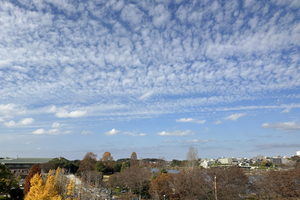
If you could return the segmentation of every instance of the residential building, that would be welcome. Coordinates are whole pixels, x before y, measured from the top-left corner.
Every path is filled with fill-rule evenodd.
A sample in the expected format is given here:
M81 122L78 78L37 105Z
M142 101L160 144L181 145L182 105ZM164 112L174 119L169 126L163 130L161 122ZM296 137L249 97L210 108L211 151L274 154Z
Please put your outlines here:
M204 159L202 160L201 161L200 166L204 167L205 168L209 168L210 165L216 162L214 161L216 160L210 159L212 160Z
M233 158L229 157L230 158L219 158L218 161L219 162L222 164L232 164Z
M280 156L276 156L272 158L270 158L270 162L271 162L276 165L278 164L282 164L282 157Z

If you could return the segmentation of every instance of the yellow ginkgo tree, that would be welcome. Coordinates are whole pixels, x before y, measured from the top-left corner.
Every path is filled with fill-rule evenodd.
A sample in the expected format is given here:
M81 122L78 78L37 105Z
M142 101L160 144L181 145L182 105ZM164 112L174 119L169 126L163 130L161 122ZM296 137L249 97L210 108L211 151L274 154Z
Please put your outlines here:
M26 195L25 200L60 200L62 199L57 190L53 175L52 175L50 171L47 180L46 184L42 179L41 175L36 174L31 180L30 183L31 183L31 187L29 193Z

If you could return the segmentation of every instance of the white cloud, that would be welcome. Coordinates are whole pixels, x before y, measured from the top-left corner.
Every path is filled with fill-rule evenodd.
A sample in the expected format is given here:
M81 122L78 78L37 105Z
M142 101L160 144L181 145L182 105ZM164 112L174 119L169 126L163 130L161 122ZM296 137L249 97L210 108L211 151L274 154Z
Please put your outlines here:
M52 125L52 128L57 128L61 126L60 123L56 122L55 121Z
M118 133L119 131L115 129L111 129L113 130L103 133L106 135L114 135Z
M245 116L245 114L237 113L235 114L233 114L229 116L224 118L224 119L229 120L235 121L239 118L243 116Z
M202 132L205 133L209 131L209 130L210 129L206 127L204 131Z
M68 104L92 102L113 99L118 101L141 98L148 90L165 100L167 94L169 100L183 95L204 94L212 95L222 93L225 87L229 96L239 94L238 100L242 99L244 95L255 96L263 91L276 91L287 88L298 89L299 72L295 66L300 62L296 59L298 52L292 52L283 58L283 53L297 47L299 40L299 24L296 13L280 14L289 11L287 7L280 4L277 12L266 11L263 15L256 9L275 5L274 1L266 4L256 1L255 9L239 10L235 3L226 2L222 5L217 3L204 3L199 6L189 2L174 10L161 3L140 3L119 1L118 3L108 3L107 7L98 5L90 1L82 2L78 8L67 2L58 7L67 15L74 12L83 15L85 11L92 14L75 22L66 17L59 17L52 12L42 12L46 8L51 10L51 5L46 1L29 5L25 3L22 9L12 2L8 2L3 5L1 30L6 30L1 37L1 43L7 44L3 49L1 64L5 69L2 73L4 78L1 83L3 87L0 91L1 100L9 102L25 102L32 105L39 102ZM44 9L35 12L29 11L31 6ZM66 113L60 113L56 115L63 117L73 117ZM17 38L21 38L24 44L17 46ZM37 27L44 27L42 31L36 36ZM172 16L178 16L182 22L172 19ZM27 23L19 23L20 17ZM224 32L228 32L227 37L222 37ZM101 30L94 34L91 30ZM224 11L220 20L220 11ZM237 59L228 59L234 55ZM247 18L251 12L252 19ZM23 53L25 48L29 55ZM103 24L111 24L109 28ZM220 23L224 29L220 30ZM45 65L49 71L45 72ZM10 88L9 92L3 88ZM186 27L186 21L190 24ZM56 48L59 42L60 48ZM76 74L76 78L71 77ZM9 84L14 81L14 85ZM286 4L291 6L290 2Z
M207 121L205 120L198 120L191 118L180 118L182 119L177 119L176 122L189 122L194 123L203 124Z
M132 25L136 25L140 23L142 19L143 12L142 12L138 9L136 5L132 4L130 4L126 6L122 9L121 16L122 20L123 20L130 23Z
M4 125L8 127L13 127L26 126L32 124L34 120L33 118L26 118L22 120L20 120L17 124L16 122L12 120L8 122L5 122Z
M70 130L66 130L68 131L65 131L61 134L72 134L72 131Z
M52 106L49 108L47 108L46 113L53 113L57 112L57 107L56 106Z
M73 111L69 113L66 111L60 111L62 112L57 112L55 116L61 118L67 118L69 117L74 118L81 117L85 116L87 112L85 111Z
M122 133L127 135L134 136L146 136L146 134L145 133L135 134L137 133L128 132L124 132Z
M70 1L45 1L3 1L1 5L0 40L1 47L0 64L0 122L11 127L16 127L20 119L35 115L41 125L47 120L54 122L48 115L64 118L91 117L87 120L65 119L67 123L83 129L96 121L101 122L127 120L134 124L133 119L154 118L158 116L175 117L180 120L178 116L208 116L211 121L222 120L219 112L216 120L209 113L216 111L233 111L223 117L248 110L270 109L285 113L291 119L289 111L299 107L299 91L300 81L299 60L300 28L298 11L299 1L245 1L246 9L241 9L238 1L225 1L221 3L209 1L202 1L196 4L192 1L186 1L182 4L174 5L174 1L108 1L103 4L88 0L75 4ZM278 102L295 102L296 107L288 106ZM272 105L260 106L264 102L272 102ZM229 120L237 120L239 116L230 116ZM54 126L45 130L61 128ZM74 14L84 17L73 18ZM276 103L272 100L281 99Z
M85 130L80 133L84 135L89 135L93 133L92 131Z
M59 129L51 129L46 132L51 135L55 135L59 134L60 130L59 132Z
M278 130L284 130L289 131L296 130L300 130L300 124L298 124L294 121L290 122L280 122L272 124L268 123L265 123L260 126L263 128L272 128Z
M15 121L11 120L12 121L6 122L3 124L8 127L13 127L17 126L17 123Z
M165 140L162 142L167 143L177 143L181 140L175 140L177 141L171 140Z
M154 93L153 91L149 91L147 92L138 98L141 100L145 100L151 97Z
M296 144L298 143L268 143L266 144L262 144L256 145L257 148L262 149L275 149L290 148L295 148L297 149L300 145L300 143Z
M185 142L192 143L206 143L212 141L216 140L215 139L215 138L211 139L200 139L188 140Z
M14 104L0 104L0 113L2 114L6 114L10 113L10 112L15 110L16 105Z
M223 122L219 120L220 121L216 121L215 124L221 124Z
M195 133L190 130L180 131L176 130L178 131L169 132L165 131L157 133L157 135L164 136L184 136L195 135L193 134Z
M34 119L32 118L26 118L24 119L18 122L20 123L17 124L24 125L31 125L29 124L33 123Z
M42 129L38 129L38 130L31 132L34 134L39 134L37 135L41 134L45 134L46 132L46 130Z
M291 107L289 107L287 108L280 113L289 113L291 111Z
M32 134L40 135L44 134L55 135L68 134L72 134L72 131L68 130L63 132L59 129L51 129L47 131L48 130L42 129L37 129L37 130L32 132Z

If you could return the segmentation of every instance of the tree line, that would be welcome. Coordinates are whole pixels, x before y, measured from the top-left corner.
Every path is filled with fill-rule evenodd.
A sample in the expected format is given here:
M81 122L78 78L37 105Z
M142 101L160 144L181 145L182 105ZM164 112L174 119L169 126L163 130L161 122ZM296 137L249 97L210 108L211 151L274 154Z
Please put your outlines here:
M114 160L110 152L105 152L99 160L96 159L97 155L91 152L87 153L81 161L69 161L63 158L58 158L51 160L48 164L34 165L31 169L29 175L26 177L24 190L25 200L36 199L99 199L98 195L105 189L110 189L110 194L118 196L122 199L129 199L132 197L139 197L139 199L155 199L159 200L166 199L176 200L181 199L204 199L211 200L217 198L222 199L300 199L300 157L295 157L291 158L297 162L294 166L289 166L280 170L264 170L250 171L235 166L217 167L209 169L201 169L195 161L197 158L195 149L191 149L188 153L187 160L183 161L174 160L171 164L182 165L182 162L187 163L178 173L169 173L164 167L163 159L158 159L152 162L157 162L161 166L161 170L157 172L151 172L149 168L145 166L143 162L137 159L137 155L134 151L129 159L125 159L120 162ZM12 187L17 187L17 180L6 166L0 164L0 193L9 193ZM81 187L75 187L74 180L67 179L65 175L71 172L72 173L76 172L81 181ZM108 182L103 181L103 174L109 175ZM20 194L15 199L23 199Z

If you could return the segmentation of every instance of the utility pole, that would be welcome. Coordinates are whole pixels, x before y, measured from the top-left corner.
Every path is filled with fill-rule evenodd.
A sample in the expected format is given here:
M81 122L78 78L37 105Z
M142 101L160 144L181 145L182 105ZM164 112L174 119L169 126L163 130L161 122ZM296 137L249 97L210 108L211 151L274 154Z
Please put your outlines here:
M216 179L216 175L214 175L215 189L215 199L217 200L217 190Z

